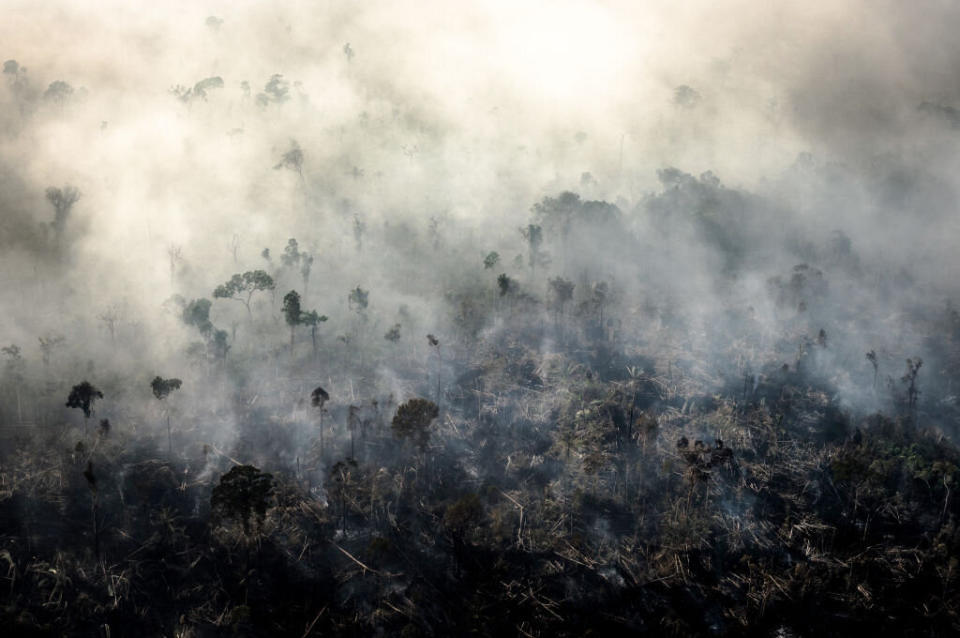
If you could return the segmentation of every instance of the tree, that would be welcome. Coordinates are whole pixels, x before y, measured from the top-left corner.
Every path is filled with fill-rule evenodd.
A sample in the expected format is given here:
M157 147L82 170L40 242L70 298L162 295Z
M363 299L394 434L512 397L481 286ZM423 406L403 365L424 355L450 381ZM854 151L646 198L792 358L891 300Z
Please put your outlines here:
M93 406L96 400L104 397L103 393L87 381L85 380L78 384L73 386L66 402L65 406L69 408L77 408L82 410L84 417L84 432L86 437L87 429L87 422L93 413Z
M500 296L502 297L514 291L515 287L515 283L509 276L503 273L498 276L497 282Z
M289 99L289 83L285 80L281 74L274 74L265 85L262 93L257 94L256 99L258 105L265 107L272 103L281 104Z
M93 527L94 549L94 556L98 561L100 557L100 531L98 511L99 507L99 496L97 484L97 476L94 474L92 461L88 460L86 467L83 474L91 493L91 508Z
M9 76L9 82L12 89L15 94L21 93L27 87L28 81L26 77L27 68L20 65L16 60L10 59L3 62L3 74ZM23 108L21 104L21 113Z
M348 294L348 305L357 315L358 321L355 325L357 340L360 345L359 349L361 361L361 366L363 365L365 350L363 346L364 342L365 325L368 319L366 312L368 305L369 293L358 286Z
M347 424L350 435L350 457L351 459L355 458L355 431L361 424L361 407L351 404L348 408L348 415Z
M317 353L317 329L319 324L328 320L327 315L320 315L317 311L313 310L312 311L301 313L300 323L310 327L313 352L315 357Z
M352 457L334 463L330 471L328 484L332 503L337 508L341 524L341 530L346 532L346 521L348 510L348 495L358 487L361 472L357 463Z
M544 257L540 251L543 240L543 234L541 226L534 224L529 224L524 228L519 229L521 234L527 242L528 246L528 264L532 271L535 271L536 266L544 261Z
M154 395L157 400L162 402L172 392L179 389L182 385L182 381L176 378L164 379L157 375L150 383ZM170 411L166 408L166 418L168 434L168 453L172 455L172 440L170 420Z
M401 336L401 327L402 327L400 323L396 323L385 333L384 338L392 343L396 343L400 340Z
M72 86L66 82L61 80L56 80L50 84L43 94L43 98L50 101L61 105L73 94L74 90Z
M319 413L320 449L321 458L324 454L324 442L323 421L324 407L326 402L330 399L330 395L320 386L318 386L311 392L311 405L317 409Z
M42 362L43 362L45 369L49 364L54 352L59 346L63 344L65 340L63 336L54 334L49 334L38 338L40 345Z
M352 290L351 290L348 296L348 304L350 308L355 310L358 314L363 315L368 306L369 291L362 290L359 286Z
M279 163L274 166L275 171L284 168L296 171L302 179L302 169L304 158L304 154L296 140L291 140L291 148L283 154Z
M915 359L906 359L906 372L901 378L901 382L907 386L906 391L906 399L908 414L915 425L917 417L917 406L920 393L916 383L919 370L924 362L919 357Z
M359 216L355 214L353 222L353 233L357 250L359 253L362 249L362 242L363 236L366 226Z
M116 341L116 331L117 325L120 321L122 312L119 306L114 304L106 307L97 317L106 326L111 339L111 343L115 345Z
M873 368L874 372L873 385L874 389L876 389L878 374L878 366L879 368L878 358L875 350L871 350L866 353L866 358L871 364Z
M572 282L561 277L557 277L550 280L549 283L553 297L554 305L559 315L563 314L565 304L572 299L575 286Z
M301 257L298 241L294 238L290 238L281 256L281 262L284 267L288 268L292 268L299 264Z
M167 253L169 261L170 275L171 284L173 284L175 277L177 264L182 261L182 247L175 244L170 244L167 249Z
M313 256L303 251L300 266L300 272L304 287L303 301L306 301L308 290L309 280L314 259Z
M272 290L276 287L273 279L264 270L248 271L241 274L234 274L230 280L216 288L213 293L213 298L232 299L240 302L247 308L249 318L253 319L250 304L252 297L256 292Z
M53 228L58 248L59 248L66 225L74 204L80 199L81 195L80 191L76 188L67 184L62 189L54 187L48 187L45 192L46 198L54 208L54 219L51 223L51 227Z
M484 268L487 270L494 268L500 260L499 252L494 251L489 252L484 259Z
M182 321L187 325L196 327L202 336L209 337L213 331L214 327L209 318L209 314L212 304L211 300L200 298L202 299L195 299L184 305L181 315Z
M590 302L598 312L600 328L604 326L604 310L609 301L609 291L608 284L604 280L593 284L591 291L591 295Z
M471 493L461 498L447 508L443 517L443 524L453 542L455 555L459 557L463 550L467 536L483 521L484 511L482 502L478 495Z
M435 348L437 356L437 404L439 405L441 401L441 367L442 363L439 340L432 334L428 334L427 339L429 346Z
M436 404L426 399L414 398L400 405L391 423L392 432L396 438L408 440L414 443L422 453L426 451L430 436L429 427L433 420L439 416L439 409Z
M258 526L262 525L274 487L272 475L250 465L238 465L222 476L217 486L211 492L211 508L215 517L233 519L241 523L244 533L249 535L251 517L255 515Z
M5 365L5 375L9 383L14 388L17 408L17 420L18 424L22 424L21 387L23 383L24 377L23 373L24 363L19 345L11 344L12 345L0 348L0 350L7 358Z
M291 357L293 357L294 349L295 327L301 323L303 314L301 309L300 300L300 296L295 290L291 290L284 296L282 310L284 314L286 322L290 328L290 347Z
M497 284L499 292L499 297L503 298L506 297L510 301L509 305L512 313L512 298L518 287L516 282L505 273L501 273L497 278Z

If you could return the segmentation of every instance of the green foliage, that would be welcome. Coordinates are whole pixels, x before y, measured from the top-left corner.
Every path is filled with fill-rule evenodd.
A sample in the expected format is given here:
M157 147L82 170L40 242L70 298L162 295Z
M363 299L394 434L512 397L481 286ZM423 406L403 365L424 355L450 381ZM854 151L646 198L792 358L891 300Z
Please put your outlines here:
M258 269L240 274L234 274L229 281L217 287L212 294L214 298L232 299L242 302L250 313L250 300L255 292L272 290L276 287L273 278L263 270Z
M439 407L431 401L420 398L414 398L400 405L392 421L391 427L394 435L398 438L410 440L419 447L420 451L425 451L429 442L430 433L429 428L432 421L439 416Z
M292 327L300 324L302 320L302 314L300 302L300 296L295 290L291 290L284 296L282 310L284 314L286 323Z
M484 265L484 268L488 270L493 268L499 263L500 257L499 253L495 251L491 251L491 252L487 254L483 261Z
M240 522L245 533L249 534L251 516L256 515L257 523L262 524L274 489L274 482L271 474L262 472L256 467L249 465L240 465L234 467L220 479L219 484L213 489L211 497L211 508L215 515L221 518L232 519Z
M210 300L202 298L200 299L195 299L186 304L182 311L181 318L186 325L196 327L202 336L209 336L213 329L213 325L209 318L209 315L212 304Z
M43 95L44 99L61 104L67 100L74 92L73 87L68 83L62 80L58 80L51 83L45 91Z
M313 310L307 312L303 312L300 317L300 323L301 323L312 328L317 326L321 323L328 321L328 317L325 315L320 315L317 311Z
M214 298L232 298L241 293L250 293L258 291L273 290L275 286L273 279L264 270L257 270L244 272L243 274L235 274L230 280L216 288L213 294Z
M348 296L348 305L354 309L361 313L367 309L369 298L369 291L362 290L359 286L352 290L351 290Z

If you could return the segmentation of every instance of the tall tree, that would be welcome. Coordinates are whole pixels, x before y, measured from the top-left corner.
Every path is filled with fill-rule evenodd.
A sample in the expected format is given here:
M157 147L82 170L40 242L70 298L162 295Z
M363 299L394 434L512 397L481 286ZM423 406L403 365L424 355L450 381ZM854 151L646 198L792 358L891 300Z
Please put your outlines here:
M287 324L290 328L290 351L292 359L294 353L295 331L296 326L302 322L302 312L300 302L300 296L295 290L291 290L284 296L282 310Z
M413 442L423 454L426 450L429 442L430 433L429 428L433 420L439 416L439 409L436 404L426 399L414 398L400 405L391 423L391 428L395 437Z
M251 302L252 296L259 291L272 291L275 287L275 283L272 277L262 270L247 271L241 274L234 274L230 280L216 288L213 293L213 298L231 299L241 302L247 309L248 315L252 320Z
M311 403L313 407L317 408L319 415L320 447L320 453L322 459L324 455L324 440L323 417L325 410L325 403L330 399L330 395L319 385L311 392Z
M165 379L157 375L151 382L152 391L156 399L161 402L168 397L170 393L180 388L182 384L182 380L175 378ZM170 420L170 410L168 405L165 407L168 435L168 453L172 455L172 440Z
M103 393L89 382L85 380L78 384L72 387L65 405L69 408L77 408L82 410L84 417L84 434L87 435L87 423L93 412L93 407L96 400L104 397Z
M328 320L328 316L319 314L314 310L302 313L300 320L302 324L310 327L313 352L315 358L317 354L317 329L319 324Z
M23 371L24 367L24 363L19 345L11 344L12 345L0 348L0 350L7 358L4 368L5 375L8 383L14 388L17 411L17 422L22 425L23 421L22 414L21 389L24 379Z
M64 231L71 212L74 205L80 198L81 194L78 189L67 184L64 188L48 187L45 192L46 198L50 202L54 209L54 219L51 223L55 236L58 249L60 247Z

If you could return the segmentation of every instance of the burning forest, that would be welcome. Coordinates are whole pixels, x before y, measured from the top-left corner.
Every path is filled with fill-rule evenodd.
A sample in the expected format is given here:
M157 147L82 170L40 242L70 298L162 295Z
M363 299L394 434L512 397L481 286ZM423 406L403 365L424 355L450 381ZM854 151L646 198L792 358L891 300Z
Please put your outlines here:
M960 628L960 287L956 280L960 154L958 8L926 1L922 12L892 3L732 3L508 2L445 3L166 3L158 7L9 2L0 34L0 622L9 636L563 636L643 634L673 636L957 635Z

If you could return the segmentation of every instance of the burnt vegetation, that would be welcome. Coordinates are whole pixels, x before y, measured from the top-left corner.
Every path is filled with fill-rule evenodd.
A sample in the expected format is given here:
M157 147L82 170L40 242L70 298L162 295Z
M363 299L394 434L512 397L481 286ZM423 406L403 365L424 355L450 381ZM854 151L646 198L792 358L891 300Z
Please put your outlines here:
M464 278L444 297L447 319L430 324L408 308L384 309L385 291L358 285L330 296L326 280L310 303L332 311L341 339L321 339L323 316L303 309L303 296L294 288L272 304L266 295L301 279L302 254L291 238L278 271L249 270L214 289L213 298L241 301L232 336L214 326L211 299L174 299L168 304L186 339L184 378L133 382L94 367L89 380L71 387L65 407L80 409L83 422L57 410L45 387L66 387L48 347L39 367L15 344L6 348L2 511L5 623L19 632L67 631L79 634L132 630L181 635L461 634L580 635L591 632L697 635L802 635L864 629L906 635L948 634L958 627L957 572L960 454L952 442L958 418L951 392L956 320L952 312L913 320L930 332L916 348L935 363L910 355L900 373L894 345L879 338L868 351L846 335L843 322L827 315L829 272L804 263L766 281L777 331L761 335L755 309L730 307L706 344L691 340L690 314L631 288L585 259L586 242L630 243L627 212L566 193L535 205L519 242L517 266L491 280L495 252L463 266ZM683 188L717 190L718 185L671 176L668 191L630 213L660 215ZM719 278L734 277L749 250L725 263ZM400 336L431 325L425 341ZM105 417L96 431L86 425L94 415ZM109 343L126 338L121 323ZM837 385L853 375L855 390Z

